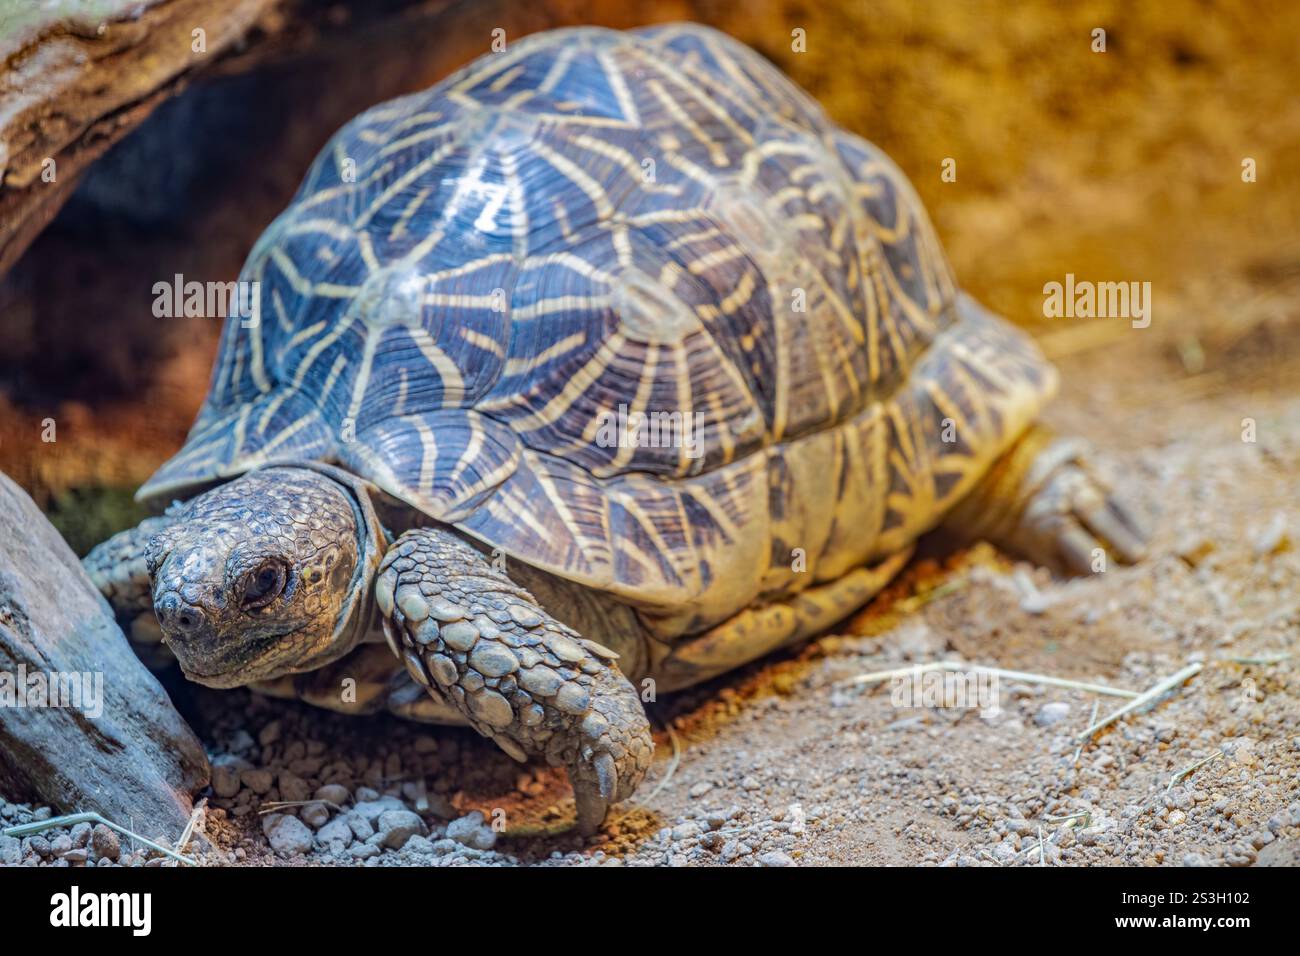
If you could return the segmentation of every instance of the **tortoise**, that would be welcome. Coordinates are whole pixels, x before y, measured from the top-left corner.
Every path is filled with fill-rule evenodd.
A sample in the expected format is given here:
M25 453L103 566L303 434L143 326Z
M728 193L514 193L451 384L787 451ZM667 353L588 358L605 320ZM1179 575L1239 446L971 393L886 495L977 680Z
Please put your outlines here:
M212 687L248 686L346 711L392 711L430 722L468 723L519 761L540 757L569 771L581 831L590 833L644 778L654 747L643 703L804 640L860 609L907 563L918 537L939 525L999 543L1050 566L1085 571L1105 548L1127 563L1141 557L1145 531L1096 470L1090 448L1033 425L1057 378L1029 337L961 292L913 187L881 150L833 124L817 104L757 53L713 29L682 23L624 32L585 27L537 34L479 59L431 89L371 108L346 125L319 154L291 203L257 241L241 274L257 308L227 319L208 394L185 444L139 491L138 499L171 507L101 545L85 559L93 578L139 639L154 627L190 679Z

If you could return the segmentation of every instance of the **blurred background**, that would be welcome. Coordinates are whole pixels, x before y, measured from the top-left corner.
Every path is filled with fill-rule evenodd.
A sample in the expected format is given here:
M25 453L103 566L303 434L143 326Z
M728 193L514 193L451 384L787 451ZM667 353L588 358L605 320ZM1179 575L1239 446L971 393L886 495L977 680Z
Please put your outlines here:
M9 163L0 200L7 272L0 284L0 463L47 511L78 552L139 518L130 494L182 441L206 390L221 321L153 318L153 285L179 274L202 281L233 280L257 235L286 204L315 153L338 126L368 106L429 85L489 50L496 29L510 41L543 29L584 23L622 28L674 19L707 22L758 49L819 100L838 123L880 145L909 174L931 214L962 284L985 303L1032 330L1067 374L1053 421L1124 448L1168 440L1166 417L1176 409L1209 439L1236 440L1243 415L1270 415L1270 395L1295 394L1300 377L1300 103L1296 54L1300 7L1287 3L1104 3L833 0L530 0L526 2L317 2L313 0L155 0L151 3L33 3L0 19L0 49L8 59L0 112L6 138L0 160ZM37 115L58 70L80 70L86 63L106 65L82 103L108 102L93 128L63 132L81 153L53 191L30 174L33 146L23 138L59 111ZM1086 280L1152 282L1153 326L1134 330L1126 320L1043 319L1043 286L1069 273ZM185 54L163 84L141 81L170 50L184 49L196 23L206 25L207 51ZM955 161L955 182L942 178L945 160ZM1242 181L1245 162L1252 161L1256 181Z

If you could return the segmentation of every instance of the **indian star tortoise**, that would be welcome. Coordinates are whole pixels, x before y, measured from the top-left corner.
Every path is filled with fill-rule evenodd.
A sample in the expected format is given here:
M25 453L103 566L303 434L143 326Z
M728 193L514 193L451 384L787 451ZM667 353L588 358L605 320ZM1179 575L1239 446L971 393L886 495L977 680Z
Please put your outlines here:
M347 124L323 149L292 202L258 240L241 275L256 290L255 311L228 319L208 395L184 447L140 489L139 499L172 507L97 547L85 564L136 638L163 640L190 679L214 687L248 685L344 711L391 710L420 720L467 723L521 762L535 756L568 769L581 830L589 832L643 780L654 748L642 700L716 675L818 633L861 607L904 566L919 535L943 522L1051 565L1086 570L1102 546L1126 562L1140 557L1144 532L1089 465L1086 447L1031 425L1056 383L1054 370L1025 335L960 292L920 201L899 169L876 147L834 125L819 106L758 54L711 28L676 24L623 32L590 28L540 33L474 62L432 89L374 107Z

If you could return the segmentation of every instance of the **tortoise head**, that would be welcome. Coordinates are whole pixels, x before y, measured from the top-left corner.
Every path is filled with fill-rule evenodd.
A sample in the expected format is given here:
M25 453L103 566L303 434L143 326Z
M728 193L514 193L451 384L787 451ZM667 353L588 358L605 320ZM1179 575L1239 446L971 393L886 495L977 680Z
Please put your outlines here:
M382 534L361 484L326 466L272 467L254 471L192 499L177 516L178 520L149 541L147 557L155 610L165 638L188 678L211 687L231 687L315 669L337 659L355 647L369 622L371 583L379 559Z

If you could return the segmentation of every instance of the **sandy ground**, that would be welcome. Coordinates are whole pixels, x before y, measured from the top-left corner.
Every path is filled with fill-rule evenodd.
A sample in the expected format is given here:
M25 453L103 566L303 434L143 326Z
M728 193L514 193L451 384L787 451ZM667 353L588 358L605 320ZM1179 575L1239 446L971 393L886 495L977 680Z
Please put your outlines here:
M643 789L593 842L535 832L562 828L572 810L561 773L519 766L468 731L424 728L389 718L349 719L296 704L197 689L181 702L214 754L220 795L209 796L198 857L208 863L654 865L984 864L1029 865L1296 863L1300 849L1300 657L1294 657L1300 623L1300 509L1294 494L1300 467L1300 404L1294 311L1290 323L1260 325L1250 335L1267 338L1220 367L1241 389L1188 379L1161 329L1117 331L1125 361L1106 345L1064 360L1065 392L1048 417L1056 427L1084 434L1109 450L1113 474L1153 523L1152 555L1141 565L1063 581L981 546L952 553L933 541L886 595L831 636L653 705L658 759ZM1141 692L1192 663L1202 670L1147 710L1113 725L1080 748L1076 734L1126 701L1004 676L978 707L900 699L901 682L856 685L856 675L941 660L979 664ZM285 822L275 801L333 800L286 810L309 823ZM1256 442L1241 441L1242 418L1255 419ZM33 862L42 846L28 843L17 851ZM28 809L10 806L0 813L24 820Z
M916 181L964 284L992 306L1030 326L1064 373L1062 393L1045 417L1058 430L1087 436L1108 453L1112 473L1153 524L1151 555L1143 564L1065 582L981 547L956 552L934 541L886 594L832 635L653 705L658 757L646 785L593 842L535 832L561 826L572 810L561 773L518 765L468 731L423 728L388 718L351 720L300 705L197 690L177 698L211 750L219 776L194 853L210 864L728 864L1259 865L1300 860L1300 658L1293 658L1300 632L1300 266L1300 197L1284 167L1300 153L1300 109L1287 78L1294 12L1279 8L1258 17L1199 9L1192 19L1169 12L1028 6L1014 24L994 20L977 5L918 11L903 2L811 10L774 0L743 16L714 3L663 5L654 16L707 18L765 51L827 104L837 119L885 147ZM144 478L183 436L206 379L213 329L181 343L134 402L58 404L59 445L33 444L47 407L0 399L0 463L57 513L61 494L96 480L128 486ZM856 675L941 660L980 664L1141 692L1193 663L1202 669L1149 710L1118 722L1080 748L1075 735L1125 701L1009 677L999 680L997 714L959 706L899 706L895 686L854 684ZM1072 272L1085 279L1153 281L1153 323L1041 321L1042 284ZM85 829L0 846L0 862L136 859ZM1111 52L1093 57L1080 39L1099 21L1111 26ZM566 18L629 25L597 4L576 4ZM800 24L814 41L806 58L790 54L785 37ZM0 819L19 822L43 810L0 803ZM1259 182L1240 181L1241 157L1259 159ZM939 162L957 157L958 182L940 182Z

